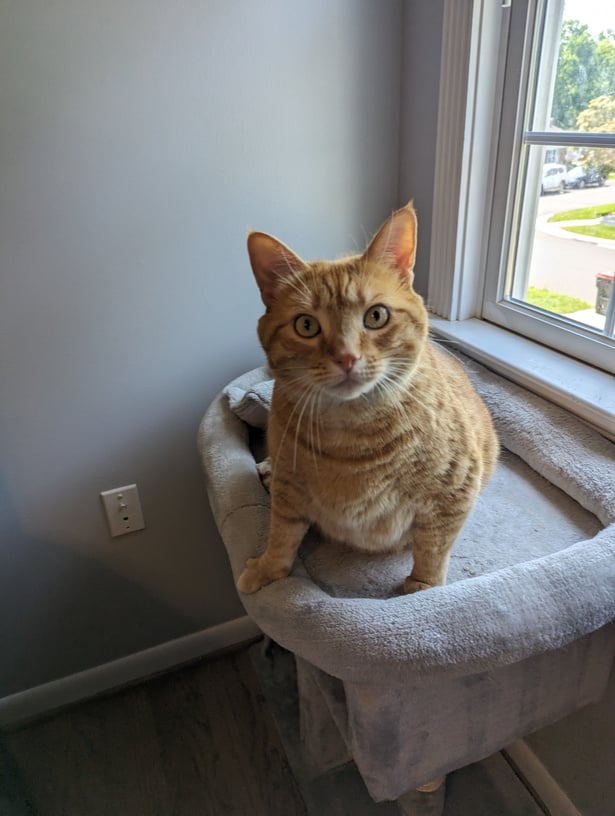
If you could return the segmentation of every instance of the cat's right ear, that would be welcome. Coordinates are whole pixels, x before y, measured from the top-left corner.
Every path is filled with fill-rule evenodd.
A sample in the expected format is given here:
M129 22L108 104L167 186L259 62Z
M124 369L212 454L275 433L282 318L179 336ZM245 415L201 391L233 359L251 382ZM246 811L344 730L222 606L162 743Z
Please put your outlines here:
M412 285L414 276L413 271L415 263L416 251L417 218L412 200L405 206L395 212L382 226L368 247L364 256L368 259L384 263L398 272L402 279Z
M268 234L260 232L252 232L248 234L247 247L251 265L257 283L260 290L262 299L266 307L270 308L275 298L280 281L305 265L303 261L284 244Z

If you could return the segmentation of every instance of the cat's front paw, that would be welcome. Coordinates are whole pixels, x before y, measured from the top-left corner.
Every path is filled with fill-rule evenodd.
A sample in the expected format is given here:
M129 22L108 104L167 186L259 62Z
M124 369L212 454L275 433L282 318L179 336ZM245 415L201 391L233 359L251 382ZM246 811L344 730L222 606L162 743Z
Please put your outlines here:
M288 572L280 569L274 570L261 558L249 558L244 569L237 582L237 589L244 594L252 594L274 581L287 576Z
M261 462L256 464L256 468L262 483L266 490L270 493L270 489L272 477L271 457L268 457Z
M403 586L403 590L404 594L410 594L432 588L432 585L430 584L416 579L409 575L405 580Z

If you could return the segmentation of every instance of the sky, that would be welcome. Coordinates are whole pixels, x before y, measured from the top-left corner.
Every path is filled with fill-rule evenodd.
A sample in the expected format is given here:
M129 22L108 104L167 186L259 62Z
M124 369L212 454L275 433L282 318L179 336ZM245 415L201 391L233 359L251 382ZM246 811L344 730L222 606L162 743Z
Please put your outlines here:
M608 30L609 28L615 30L615 4L614 0L565 0L565 5L563 18L577 20L587 24L592 35L596 35L602 31Z

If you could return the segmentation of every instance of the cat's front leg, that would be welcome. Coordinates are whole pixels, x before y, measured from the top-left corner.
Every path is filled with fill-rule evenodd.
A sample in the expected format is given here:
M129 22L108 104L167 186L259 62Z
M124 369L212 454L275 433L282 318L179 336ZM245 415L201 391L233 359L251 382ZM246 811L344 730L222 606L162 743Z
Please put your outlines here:
M460 512L443 511L439 513L417 514L414 521L412 550L413 554L413 568L411 574L404 580L403 591L408 594L445 584L452 547L464 523L468 513L465 509Z
M279 508L272 505L271 523L268 541L265 551L257 558L248 559L244 570L237 581L237 587L243 594L252 594L268 584L287 576L291 569L298 549L309 525L306 520L289 513L288 508Z

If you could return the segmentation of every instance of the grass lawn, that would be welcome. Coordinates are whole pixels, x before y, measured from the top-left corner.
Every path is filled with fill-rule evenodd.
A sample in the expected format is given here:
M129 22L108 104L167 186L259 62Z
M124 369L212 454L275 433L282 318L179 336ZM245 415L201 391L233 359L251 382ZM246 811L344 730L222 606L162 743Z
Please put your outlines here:
M529 286L525 300L529 304L557 314L568 314L587 309L593 308L593 305L578 298L553 292L548 290Z
M615 211L615 202L596 206L592 206L584 208L575 209L553 214L547 221L551 222L574 220L594 219Z
M603 239L615 240L615 226L611 226L602 224L595 224L591 225L585 225L566 226L562 229L575 233Z

